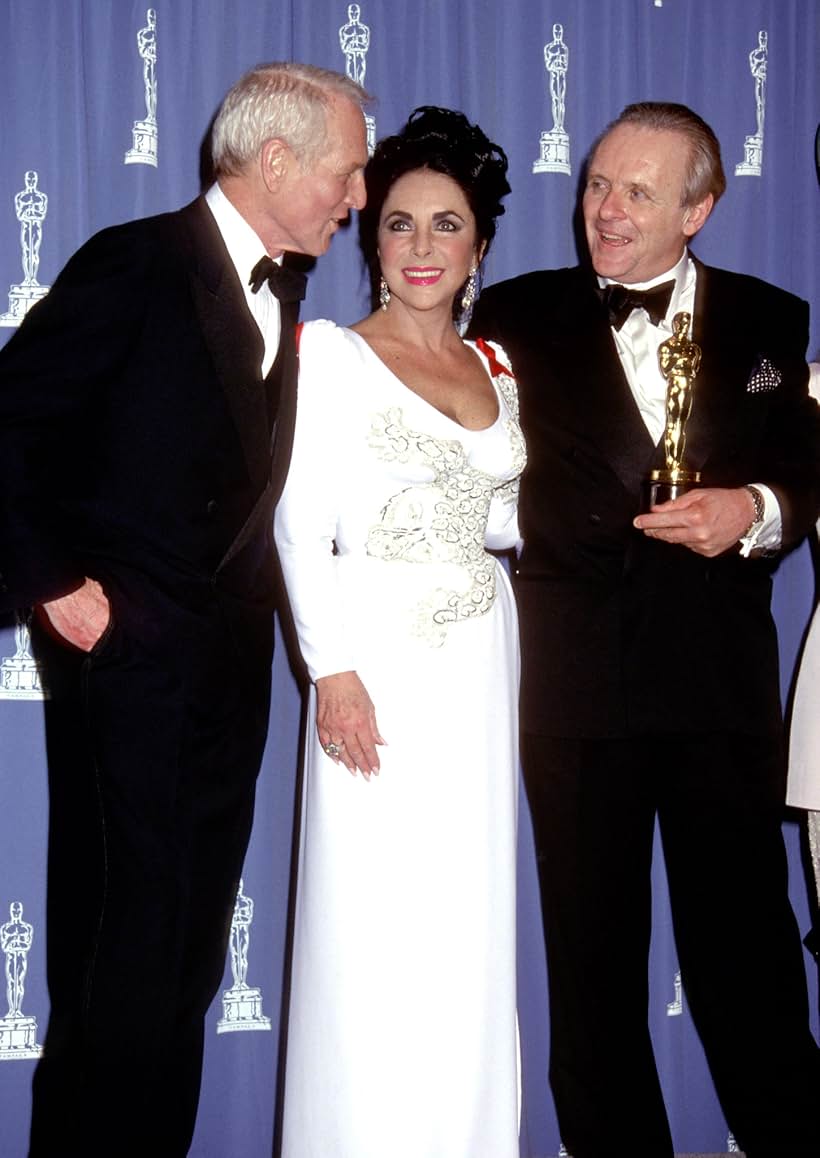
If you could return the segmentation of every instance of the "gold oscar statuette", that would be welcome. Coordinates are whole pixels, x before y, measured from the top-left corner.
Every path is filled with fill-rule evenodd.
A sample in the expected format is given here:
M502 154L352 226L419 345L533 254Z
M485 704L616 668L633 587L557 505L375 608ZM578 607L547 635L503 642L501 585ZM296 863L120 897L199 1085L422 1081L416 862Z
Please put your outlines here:
M648 512L655 505L675 498L700 485L700 472L684 468L685 428L693 406L693 384L701 362L701 348L689 338L690 313L682 311L673 316L673 335L661 344L658 350L658 359L661 372L667 383L666 402L666 422L664 436L665 467L652 471L644 481L642 496L642 512Z

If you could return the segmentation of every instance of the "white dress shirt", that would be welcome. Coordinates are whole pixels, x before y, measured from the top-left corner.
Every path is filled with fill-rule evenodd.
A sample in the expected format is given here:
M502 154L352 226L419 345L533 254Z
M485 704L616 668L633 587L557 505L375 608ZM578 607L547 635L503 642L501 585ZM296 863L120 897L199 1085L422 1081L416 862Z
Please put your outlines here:
M261 365L262 377L266 376L274 361L278 350L280 334L280 310L278 300L265 281L256 294L252 292L249 283L251 272L262 257L268 256L266 248L256 233L225 195L218 183L214 183L205 194L206 203L213 215L241 283L248 306L261 332L264 342L264 353ZM282 257L274 259L281 264Z
M611 329L629 386L653 443L657 445L663 435L666 424L666 383L658 364L658 349L661 343L673 335L672 320L678 312L685 311L694 317L694 310L697 270L687 250L673 268L645 282L630 283L629 289L647 290L673 279L675 284L665 318L655 326L643 308L633 310L619 330ZM753 483L764 497L765 511L763 522L757 526L753 534L741 540L741 555L748 556L752 550L776 550L780 545L782 528L779 504L770 488L760 483ZM612 279L598 277L600 287L613 283ZM697 383L694 390L694 407L697 407Z

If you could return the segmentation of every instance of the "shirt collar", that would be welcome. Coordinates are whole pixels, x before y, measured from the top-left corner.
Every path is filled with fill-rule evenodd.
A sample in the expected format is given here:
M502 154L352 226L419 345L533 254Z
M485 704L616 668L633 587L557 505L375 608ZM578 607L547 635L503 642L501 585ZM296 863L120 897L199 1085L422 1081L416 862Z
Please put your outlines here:
M264 244L253 229L224 193L216 181L205 194L205 199L213 215L227 249L243 287L247 287L251 272L261 258L267 254ZM282 261L282 255L273 259L279 265Z
M680 308L681 299L694 287L696 272L694 263L686 247L677 263L670 269L648 280L629 284L629 289L642 290L650 289L667 281L674 279L675 283L666 317L673 318ZM600 288L610 284L622 284L615 279L598 276L597 280Z

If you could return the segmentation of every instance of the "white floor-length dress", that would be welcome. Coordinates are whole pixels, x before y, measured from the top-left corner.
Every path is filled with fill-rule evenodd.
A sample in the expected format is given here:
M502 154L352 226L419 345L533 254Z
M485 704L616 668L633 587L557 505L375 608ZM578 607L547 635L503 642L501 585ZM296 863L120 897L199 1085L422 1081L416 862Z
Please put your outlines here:
M306 324L301 337L299 405L291 470L276 517L276 535L303 654L312 677L355 669L369 691L383 738L380 775L367 782L333 763L319 747L311 698L304 781L284 1108L283 1158L518 1158L515 1008L515 839L516 835L518 646L515 608L506 572L485 547L510 547L518 537L514 495L524 460L514 383L495 348L478 350L495 387L500 409L495 423L480 432L465 429L408 389L355 333L325 321Z
M796 686L792 715L789 775L787 793L787 805L820 813L820 610L815 610L802 654Z
M806 810L808 843L813 870L817 900L820 904L820 609L816 607L803 649L795 689L791 719L789 758L786 803L792 807ZM820 536L820 521L816 530Z
M820 608L816 608L804 646L796 684L791 719L789 762L786 802L790 806L806 810L808 840L814 875L817 898L820 904ZM820 403L820 362L809 362L810 375L809 388L811 395ZM815 532L820 536L820 519Z

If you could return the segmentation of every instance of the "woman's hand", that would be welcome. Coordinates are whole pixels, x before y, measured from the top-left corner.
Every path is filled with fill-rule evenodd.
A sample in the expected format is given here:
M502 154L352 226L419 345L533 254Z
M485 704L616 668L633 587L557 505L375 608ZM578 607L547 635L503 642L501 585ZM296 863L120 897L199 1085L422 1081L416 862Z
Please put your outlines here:
M354 776L359 769L367 780L371 774L378 774L380 765L376 746L386 744L377 727L374 707L362 682L354 670L322 677L316 680L317 700L317 730L322 747L334 761L343 763Z

